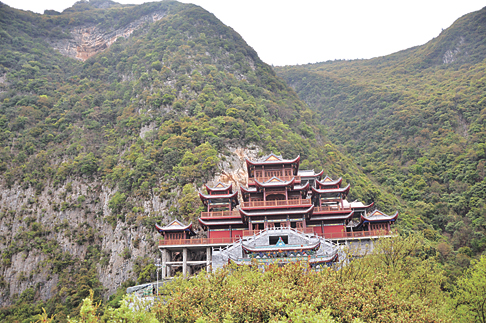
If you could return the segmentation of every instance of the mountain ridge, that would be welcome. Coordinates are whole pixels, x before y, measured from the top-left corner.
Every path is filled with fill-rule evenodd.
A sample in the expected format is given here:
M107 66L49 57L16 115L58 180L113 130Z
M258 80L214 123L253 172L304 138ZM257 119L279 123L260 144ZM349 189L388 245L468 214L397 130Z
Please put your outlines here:
M234 30L224 25L212 14L197 6L165 1L123 8L89 9L89 3L73 11L69 10L57 15L39 15L0 6L0 73L2 80L0 96L0 180L2 205L0 209L0 300L5 306L0 312L0 319L11 319L17 314L26 320L39 313L42 306L62 320L77 313L81 301L93 289L96 299L107 298L117 290L121 293L126 285L155 279L154 259L157 255L157 235L153 223L164 224L175 218L191 221L197 217L201 209L197 193L202 184L238 167L234 151L252 146L261 154L272 152L289 156L301 155L303 168L325 169L330 176L343 176L344 182L353 184L352 198L375 202L383 209L401 207L395 198L371 182L350 159L342 155L327 138L324 129L317 124L317 117L256 53ZM168 12L162 19L141 26L127 37L119 37L108 47L83 61L65 56L52 48L52 40L71 39L70 28L97 25L106 29L122 27L152 12ZM413 216L403 215L403 227L411 228Z
M425 222L446 236L459 257L466 249L478 254L483 253L486 247L484 218L485 182L485 155L484 150L485 132L484 79L486 51L486 7L460 18L450 27L428 43L387 56L368 60L331 62L276 68L277 74L296 90L300 97L322 116L320 121L324 125L331 140L346 154L353 157L366 173L406 201L412 213L421 214Z

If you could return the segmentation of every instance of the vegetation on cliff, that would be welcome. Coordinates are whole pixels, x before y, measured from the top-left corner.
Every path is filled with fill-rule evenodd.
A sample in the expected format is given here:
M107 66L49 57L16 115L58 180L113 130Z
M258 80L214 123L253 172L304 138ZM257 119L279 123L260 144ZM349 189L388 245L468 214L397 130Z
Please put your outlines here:
M374 202L384 211L401 210L400 225L403 231L422 230L426 241L400 267L401 271L389 271L384 259L355 262L359 268L378 268L379 282L389 287L373 289L376 280L366 271L339 285L343 292L357 293L351 285L364 286L360 296L381 299L396 295L390 314L435 320L443 317L439 302L456 292L455 281L466 290L479 265L460 276L475 255L485 251L485 132L483 36L483 11L465 17L429 44L385 57L367 61L335 62L277 69L310 106L306 106L238 34L200 7L169 1L129 6L99 0L79 3L61 13L49 11L42 15L19 11L0 3L0 245L0 302L7 305L0 310L1 321L33 321L45 307L47 316L56 313L56 321L65 322L68 315L76 316L91 289L94 303L108 295L100 273L116 278L122 269L131 273L124 278L142 283L154 279L152 260L157 251L152 224L178 218L193 220L198 214L200 205L195 190L218 172L218 165L229 153L229 147L257 146L263 154L272 151L290 158L301 154L301 168L324 169L329 176L342 176L352 187L350 198ZM110 35L155 12L163 19L145 22L129 36L96 47L99 52L85 61L74 60L53 49L53 44L74 42L72 31L79 27ZM304 315L348 321L355 315L350 309L345 319L338 314L340 298L325 304L316 304L305 301L294 309L280 298L266 299L272 308L253 307L270 318L282 319ZM308 275L296 288L321 288L322 282L337 283L342 271ZM221 299L210 298L216 316L225 304L241 310L244 304L231 299L227 291L219 289ZM273 280L250 270L232 270L232 277L255 277L264 286ZM184 295L186 288L204 286L205 275L174 288ZM474 310L473 302L454 304L467 318ZM107 303L115 307L126 286L118 282L119 291ZM272 268L272 272L291 278L291 270ZM173 304L181 311L195 299L181 297L186 303ZM229 270L210 277L230 277ZM399 308L418 309L412 313L399 312ZM240 315L237 309L229 314L234 318ZM216 319L200 312L202 319ZM423 278L425 289L417 289ZM161 304L158 315L167 310Z
M141 282L156 278L148 271L156 252L154 222L167 222L176 217L190 220L197 216L199 205L195 189L214 176L220 161L229 153L228 147L254 145L263 153L275 152L290 158L300 154L303 168L325 169L330 176L341 176L354 186L350 198L376 203L387 212L397 207L396 198L382 190L368 179L350 159L345 157L328 141L315 112L309 109L238 34L200 7L169 1L132 6L117 5L110 1L80 2L60 14L50 11L42 15L16 10L0 3L0 173L1 196L0 215L0 248L2 255L0 266L0 297L3 304L12 304L0 310L0 320L30 320L45 307L48 314L57 313L56 320L63 321L78 310L89 289L94 289L94 299L99 300L116 287L123 289L121 278ZM79 27L88 32L94 28L100 33L112 33L155 12L164 17L157 21L147 21L127 38L120 37L112 44L98 44L102 50L84 62L66 57L52 48L53 44L75 42L71 32ZM405 227L414 221L404 213Z
M486 249L486 106L485 93L486 49L484 45L486 25L486 8L461 18L429 43L387 56L368 60L340 61L277 68L276 70L319 115L321 124L325 126L329 137L343 153L353 158L367 174L407 203L409 212L419 215L424 222L417 223L429 239L437 239L443 234L449 243L441 244L441 255L456 258L449 270L453 271L468 265L470 255L483 253Z
M105 308L93 305L92 299L87 298L78 317L70 322L107 322L125 318L132 322L142 321L141 317L152 322L382 322L484 322L486 310L482 304L486 287L484 272L486 268L486 257L482 257L460 280L459 284L449 294L441 288L446 276L436 256L423 236L404 236L375 242L377 247L372 254L353 261L335 270L330 268L317 272L309 269L306 263L294 263L282 267L275 265L265 268L264 272L258 268L230 266L211 274L202 273L189 280L178 278L164 287L162 301L154 305L149 312L132 300L132 311L128 310L128 297L119 309Z

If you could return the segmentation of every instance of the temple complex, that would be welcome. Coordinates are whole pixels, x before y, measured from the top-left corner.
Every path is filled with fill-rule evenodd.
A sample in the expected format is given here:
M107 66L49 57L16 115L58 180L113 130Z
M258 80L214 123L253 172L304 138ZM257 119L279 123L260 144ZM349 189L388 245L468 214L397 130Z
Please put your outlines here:
M241 186L239 191L233 189L232 185L219 182L214 186L206 186L206 192L198 192L204 208L198 220L205 237L198 238L192 228L192 224L186 225L176 220L163 227L156 225L156 230L164 236L159 245L162 255L162 277L169 277L181 269L184 276L204 267L208 270L232 262L251 265L300 261L307 261L311 267L318 268L329 265L338 260L339 244L346 244L351 241L368 244L375 238L390 235L391 227L398 218L398 212L390 216L374 208L374 202L368 205L357 201L349 202L347 198L351 185L342 186L342 178L334 180L326 175L323 179L324 171L316 173L312 170L299 170L300 156L293 159L285 159L273 153L256 160L246 159L248 178L248 187Z

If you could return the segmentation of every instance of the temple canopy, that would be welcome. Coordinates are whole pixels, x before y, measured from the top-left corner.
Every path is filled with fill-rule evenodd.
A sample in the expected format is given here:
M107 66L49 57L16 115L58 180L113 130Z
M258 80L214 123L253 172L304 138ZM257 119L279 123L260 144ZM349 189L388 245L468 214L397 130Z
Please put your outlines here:
M327 176L321 181L317 180L316 183L316 188L320 189L333 188L339 188L342 181L342 180L341 176L340 178L336 180L332 180L329 176Z
M295 177L291 179L293 180L287 181L285 181L280 179L276 177L273 177L267 181L263 182L256 180L255 181L257 187L267 188L274 187L288 187L292 188L294 186L295 182Z
M362 222L395 222L398 217L398 211L392 216L390 216L376 209L370 215L364 216L366 215L361 215Z
M240 225L244 225L244 223L241 218L242 217L220 217L222 218L214 219L208 218L202 219L204 218L199 218L198 220L201 225L205 227L218 226L226 226L233 225L237 226Z
M225 183L219 182L214 186L213 187L206 185L205 186L207 191L209 195L218 194L230 194L232 190L232 183L228 185L223 184Z
M366 205L362 202L358 201L349 202L346 200L343 201L343 206L346 208L350 208L354 210L364 210L369 208L373 206L374 204L374 202L370 203L371 204Z
M242 186L240 186L240 190L242 191L242 195L244 192L244 194L256 192L258 191L256 187L247 187L249 188Z
M342 188L338 188L322 189L317 189L313 187L310 189L312 189L313 197L314 195L325 194L340 194L344 195L342 196L343 200L347 195L349 192L350 188L350 184L349 183L346 187Z
M199 196L204 205L206 205L211 202L207 202L210 201L225 200L226 204L230 200L232 200L234 204L238 205L238 201L237 194L238 196L238 191L233 192L235 193L225 194L220 194L208 195L200 193L199 192Z
M351 220L354 214L354 210L348 213L342 213L342 211L337 211L333 213L332 211L327 211L319 213L315 211L310 219L311 221L315 221L340 220Z
M247 211L246 211L242 208L239 209L240 215L250 217L255 216L267 216L278 215L285 216L285 220L287 215L307 215L312 214L312 213L314 209L314 205L311 205L311 206L307 208L293 209L279 209L269 210L263 209L256 211L251 212Z
M286 159L272 153L256 160L246 159L247 170L246 187L238 184L241 189L233 193L233 185L220 182L205 186L207 193L200 190L199 195L204 207L196 225L205 232L199 232L196 239L189 239L195 235L191 224L187 225L175 220L165 227L155 226L164 237L158 247L163 250L182 251L182 261L178 262L170 255L163 260L167 269L182 265L184 276L189 264L195 268L204 266L208 269L219 267L233 261L241 265L259 266L273 264L283 265L294 261L305 261L310 267L318 270L338 260L338 248L325 240L346 241L350 239L369 240L377 236L388 236L392 233L391 227L398 217L398 212L391 217L378 210L370 212L373 203L367 205L359 201L347 202L351 184L341 188L343 178L334 180L328 176L323 177L324 170L317 173L313 170L299 170L300 162L300 155L293 159ZM191 253L185 251L190 248L194 249L194 259L186 261ZM206 262L200 258L201 250L206 250ZM240 192L242 201L238 201Z
M186 236L192 236L196 235L192 228L192 222L188 225L186 225L181 222L177 220L174 220L167 225L163 227L159 226L160 225L155 224L155 226L157 230L161 235L166 236L167 234L178 233L185 233Z
M295 158L291 160L287 159L283 159L282 156L276 155L272 153L256 160L250 160L246 157L246 161L248 173L251 178L252 170L258 166L262 167L267 166L272 166L272 165L276 166L283 165L281 166L289 165L293 170L293 175L297 175L300 161L300 155Z
M317 173L316 174L314 170L298 170L298 174L297 175L302 177L305 178L317 178L320 180L324 172L324 170L321 170L321 172Z
M317 251L321 244L320 240L312 244L304 245L290 245L284 243L281 237L280 237L276 245L270 245L253 247L248 245L242 244L243 250L247 253L274 252L290 251L299 252L308 251L312 250L313 251Z

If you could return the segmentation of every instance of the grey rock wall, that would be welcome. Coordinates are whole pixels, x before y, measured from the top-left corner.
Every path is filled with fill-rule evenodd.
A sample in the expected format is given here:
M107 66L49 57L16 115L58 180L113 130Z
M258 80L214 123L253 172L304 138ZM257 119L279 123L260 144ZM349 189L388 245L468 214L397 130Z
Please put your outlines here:
M165 223L171 222L169 207L177 204L180 189L174 189L171 199L162 199L151 191L148 198L142 200L129 197L127 202L142 207L144 211L132 214L123 221L115 218L108 205L111 198L116 192L116 188L102 182L98 179L83 178L70 178L62 185L56 188L49 183L37 196L33 188L26 189L19 185L10 187L0 186L0 253L7 259L0 262L0 282L5 281L5 286L0 284L0 306L12 304L15 295L19 295L28 288L35 288L40 299L46 300L55 295L60 275L53 272L50 260L54 255L46 253L34 246L37 237L30 237L33 222L39 223L42 227L40 231L42 236L37 238L43 241L54 241L58 246L55 252L68 254L74 259L82 261L86 258L89 246L98 245L105 259L97 265L98 278L105 288L105 296L112 294L125 281L129 279L137 280L133 271L136 257L147 257L154 259L160 256L157 250L159 235L152 226L147 226L138 219L162 216ZM223 160L220 165L220 171L212 181L223 180L227 178L238 179L246 168L244 156L254 156L259 148L247 149L230 147L228 156L220 156ZM130 257L122 257L125 249L129 250ZM92 239L87 240L88 233L92 231ZM12 251L12 256L5 256ZM67 189L70 182L71 189ZM22 236L26 237L24 242Z
M127 38L136 30L142 27L146 23L151 23L160 20L165 16L166 12L155 12L153 13L142 17L121 28L114 30L104 30L96 25L88 26L74 27L68 31L72 38L56 40L50 40L51 46L62 54L66 56L78 59L83 61L108 48L120 37Z

